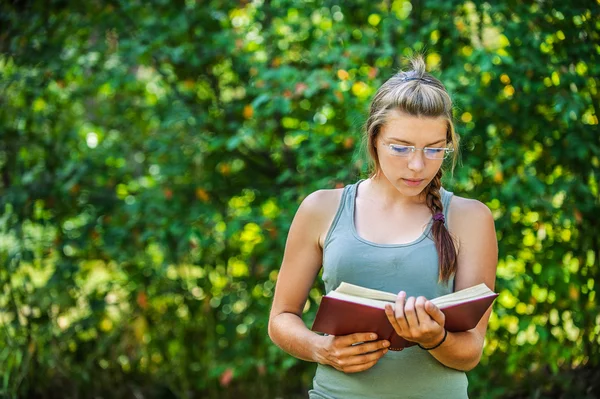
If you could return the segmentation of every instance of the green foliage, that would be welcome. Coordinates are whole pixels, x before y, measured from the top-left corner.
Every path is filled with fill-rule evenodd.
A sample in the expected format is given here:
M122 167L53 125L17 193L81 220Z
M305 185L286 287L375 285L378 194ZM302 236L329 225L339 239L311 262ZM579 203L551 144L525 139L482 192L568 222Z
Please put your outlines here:
M600 26L598 2L574 2L560 7L550 2L509 1L498 4L449 1L323 2L292 1L68 2L55 0L13 2L0 4L0 263L0 327L0 394L10 397L39 395L129 397L294 397L309 387L315 366L287 356L268 340L268 313L289 224L301 200L313 190L348 185L367 170L364 158L356 154L369 101L377 87L401 66L402 56L426 50L428 66L444 81L456 102L457 129L462 137L462 164L444 184L455 193L484 201L494 212L500 247L497 289L501 294L490 322L482 363L469 375L472 397L597 397L600 377L598 286L600 246L599 192L600 144L598 137ZM311 322L320 295L318 283L306 305L305 320Z

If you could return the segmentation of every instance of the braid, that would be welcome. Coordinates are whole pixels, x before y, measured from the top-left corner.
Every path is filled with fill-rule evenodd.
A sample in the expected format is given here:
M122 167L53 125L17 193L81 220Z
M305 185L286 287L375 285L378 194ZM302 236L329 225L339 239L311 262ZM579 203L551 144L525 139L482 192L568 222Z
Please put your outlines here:
M426 200L427 205L431 210L434 215L439 212L443 212L443 205L441 199L440 191L441 183L441 179L443 172L441 168L440 168L437 173L428 186L426 194L427 195Z
M457 266L457 255L453 240L445 226L443 219L439 220L434 219L432 229L433 239L437 250L439 261L439 280L447 283L451 276L456 272ZM441 179L443 172L441 167L434 178L426 188L426 203L433 215L443 212L443 206L440 193L441 183Z

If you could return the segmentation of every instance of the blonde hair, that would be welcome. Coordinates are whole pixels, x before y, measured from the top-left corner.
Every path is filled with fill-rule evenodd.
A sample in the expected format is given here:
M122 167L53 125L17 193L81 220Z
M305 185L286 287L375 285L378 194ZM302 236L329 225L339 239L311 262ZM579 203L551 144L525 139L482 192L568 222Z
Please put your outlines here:
M452 101L444 85L436 78L427 72L425 62L420 54L410 58L411 70L398 72L384 83L377 91L371 103L369 115L364 128L365 134L364 138L370 158L370 168L371 176L377 175L380 167L376 144L379 133L386 122L390 113L398 110L413 116L437 118L442 117L446 120L447 126L446 140L449 146L455 150L452 154L451 163L453 171L458 156L459 140L454 128L452 114ZM457 255L453 240L446 228L443 220L433 220L432 234L439 258L439 280L447 283L451 276L455 274L457 265ZM437 174L424 191L427 206L431 209L432 215L443 212L443 207L440 192L443 168L440 168Z

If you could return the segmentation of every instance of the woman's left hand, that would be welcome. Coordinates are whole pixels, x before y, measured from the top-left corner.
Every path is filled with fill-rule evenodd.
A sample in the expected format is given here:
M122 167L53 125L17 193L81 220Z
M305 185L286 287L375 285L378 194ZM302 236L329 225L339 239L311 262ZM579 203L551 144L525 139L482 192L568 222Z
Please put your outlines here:
M395 305L395 312L391 305L386 305L385 310L387 317L394 328L397 334L406 339L417 343L426 348L435 346L442 341L445 333L444 328L445 320L445 316L437 306L423 296L406 298L406 293L402 290L398 295Z

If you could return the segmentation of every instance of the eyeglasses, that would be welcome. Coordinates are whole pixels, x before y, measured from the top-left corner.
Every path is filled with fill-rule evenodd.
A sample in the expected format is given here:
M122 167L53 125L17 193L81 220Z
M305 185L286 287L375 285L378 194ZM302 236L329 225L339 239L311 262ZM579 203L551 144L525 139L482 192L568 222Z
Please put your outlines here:
M408 157L412 153L413 153L417 150L421 150L426 158L434 160L438 160L445 159L450 152L451 154L454 150L453 148L443 147L431 147L417 148L414 146L409 146L397 144L387 144L383 143L384 146L387 147L392 155L400 157Z

